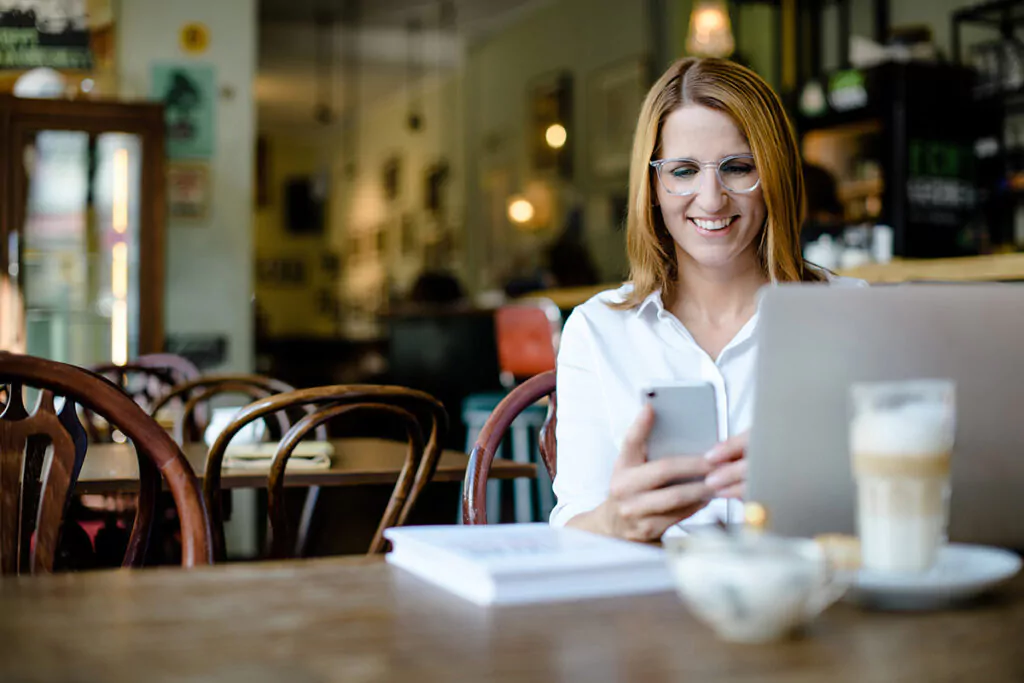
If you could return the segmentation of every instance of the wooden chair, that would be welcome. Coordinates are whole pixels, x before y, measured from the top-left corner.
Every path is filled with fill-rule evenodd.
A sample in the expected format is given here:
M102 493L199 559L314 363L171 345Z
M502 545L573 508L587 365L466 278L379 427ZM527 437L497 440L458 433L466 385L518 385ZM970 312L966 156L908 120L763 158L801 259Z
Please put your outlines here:
M143 354L123 365L103 364L91 367L92 371L108 379L121 388L151 415L155 415L154 407L161 397L173 388L201 376L200 370L189 360L179 355L167 353ZM190 428L193 436L198 435L206 426L205 407L201 407ZM102 438L109 441L109 434L103 434L92 419L86 419L86 425L91 441L97 441Z
M134 444L139 458L140 498L122 566L140 567L146 554L162 474L174 499L181 522L182 566L212 563L212 547L209 521L194 473L172 438L125 393L112 383L84 369L39 358L0 352L0 385L7 385L7 404L0 419L0 574L52 572L62 521L87 451L87 435L77 416L76 403L97 414L122 431ZM37 409L31 414L25 409L22 398L25 385L41 390ZM65 399L58 411L56 397Z
M175 422L172 432L174 438L182 448L188 447L192 437L192 426L201 423L196 418L197 413L218 396L232 394L245 396L248 402L295 391L295 387L276 379L259 375L239 374L222 374L202 376L180 384L167 391L152 407L152 415L174 401L182 402L183 407ZM299 417L312 413L313 409L307 405L294 410L281 410L263 417L268 427L265 438L279 440ZM320 486L310 486L307 493L294 546L294 556L301 557L305 555L308 532L320 493ZM327 431L325 426L321 425L316 428L314 438L318 441L327 441Z
M279 443L269 474L268 503L272 537L271 556L288 557L292 546L284 498L284 478L289 457L297 444L308 434L328 421L343 415L376 412L393 417L405 428L409 449L402 470L371 543L368 554L380 553L385 549L384 529L404 524L420 494L433 475L442 450L442 440L448 428L448 416L442 404L427 393L401 387L368 385L336 385L298 390L261 399L244 408L217 438L208 457L204 481L204 493L211 511L217 557L223 557L224 552L220 482L222 465L227 445L238 431L253 421L274 413L297 407L309 407L313 410L290 427ZM430 435L424 440L424 432Z
M487 483L492 462L514 419L524 410L544 397L549 397L547 418L540 432L539 445L542 460L552 480L555 476L557 459L555 433L557 404L555 371L547 371L532 377L516 387L498 404L485 424L471 453L464 484L463 503L463 523L468 524L487 524L486 501Z

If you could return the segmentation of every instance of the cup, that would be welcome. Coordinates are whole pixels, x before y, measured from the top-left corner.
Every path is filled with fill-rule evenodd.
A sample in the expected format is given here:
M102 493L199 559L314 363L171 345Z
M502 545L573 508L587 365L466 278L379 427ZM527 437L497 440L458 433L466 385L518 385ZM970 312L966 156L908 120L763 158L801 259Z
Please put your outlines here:
M237 406L230 407L217 407L212 409L208 425L204 435L204 440L210 448L224 429L232 422L243 407ZM264 439L266 424L260 419L246 424L231 440L232 445L259 443Z
M842 596L849 584L848 577L832 571L822 547L810 539L785 538L757 532L745 531L732 534L698 533L665 539L669 562L680 597L695 616L712 627L718 636L728 641L750 643L764 643L786 638Z
M955 432L955 384L950 380L937 379L853 384L851 388L851 418L849 436L851 463L857 486L857 524L861 545L862 566L866 569L887 572L925 572L935 564L940 547L945 543L949 512L950 468Z

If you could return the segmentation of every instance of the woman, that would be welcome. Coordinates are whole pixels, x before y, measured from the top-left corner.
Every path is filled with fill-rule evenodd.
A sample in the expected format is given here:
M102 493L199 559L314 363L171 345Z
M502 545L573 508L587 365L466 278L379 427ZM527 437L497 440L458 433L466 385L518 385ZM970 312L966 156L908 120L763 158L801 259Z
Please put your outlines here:
M801 259L799 235L805 197L796 140L779 98L757 74L735 63L716 59L683 59L672 65L647 94L638 122L631 164L627 244L632 281L620 288L602 293L576 309L564 327L558 361L558 470L554 485L558 501L550 522L634 540L656 540L676 524L740 518L738 504L728 502L743 496L746 468L744 452L751 419L758 292L765 284L796 281L864 284L829 276ZM678 380L706 380L716 388L721 443L706 454L688 454L647 463L645 450L655 415L641 404L641 388Z

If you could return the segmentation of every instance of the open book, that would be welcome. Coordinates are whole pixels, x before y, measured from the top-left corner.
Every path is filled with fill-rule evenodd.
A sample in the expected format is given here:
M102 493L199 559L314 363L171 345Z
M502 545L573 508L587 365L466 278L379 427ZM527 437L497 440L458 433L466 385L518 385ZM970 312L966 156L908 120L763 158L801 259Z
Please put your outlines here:
M538 523L473 526L416 526L387 529L385 535L395 548L386 557L387 561L477 604L506 604L565 600L669 591L675 588L662 549Z

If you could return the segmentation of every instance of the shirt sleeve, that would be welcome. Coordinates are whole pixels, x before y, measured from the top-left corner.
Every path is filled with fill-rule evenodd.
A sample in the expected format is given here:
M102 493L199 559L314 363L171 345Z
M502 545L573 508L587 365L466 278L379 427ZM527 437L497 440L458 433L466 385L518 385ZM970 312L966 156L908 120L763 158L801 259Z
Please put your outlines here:
M610 431L599 356L589 322L583 312L577 310L571 314L563 329L557 365L557 421L556 426L557 472L552 486L558 501L550 516L550 525L561 526L577 515L594 509L607 498L617 450Z

